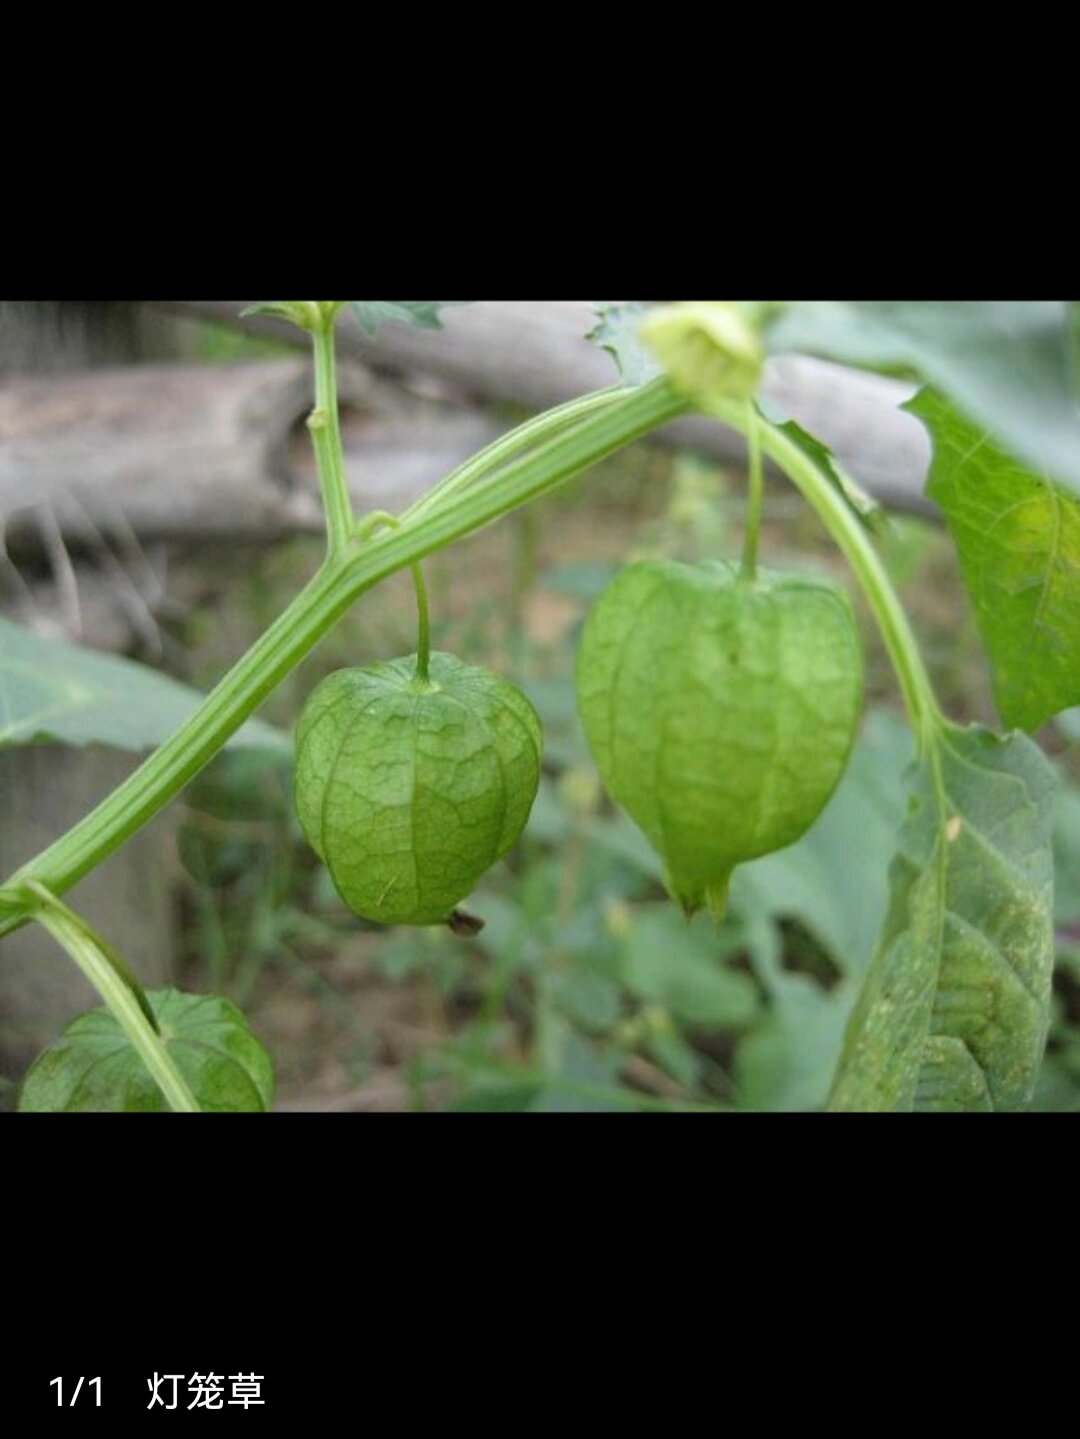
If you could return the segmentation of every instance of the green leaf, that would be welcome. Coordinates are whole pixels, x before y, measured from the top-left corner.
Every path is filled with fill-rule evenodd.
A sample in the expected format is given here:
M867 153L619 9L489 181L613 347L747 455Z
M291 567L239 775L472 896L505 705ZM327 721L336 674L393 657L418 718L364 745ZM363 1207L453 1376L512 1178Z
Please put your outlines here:
M615 1026L622 1012L622 995L617 985L600 974L582 968L557 976L553 987L555 1001L563 1013L576 1025L588 1034L605 1035Z
M309 331L318 319L317 302L309 301L256 302L239 313L241 319L259 317L280 319Z
M966 730L943 724L909 778L912 797L893 868L890 909L875 959L851 1020L830 1107L837 1110L1017 1110L1030 1104L1047 1034L1054 947L1052 825L1056 775L1035 744L1020 733L1001 739L979 726Z
M659 362L638 338L638 324L649 306L644 302L590 302L598 323L586 337L611 355L619 371L623 383L628 387L639 387L658 377L663 371Z
M202 703L204 696L177 681L134 662L45 638L0 618L0 748L50 742L80 746L97 743L123 750L142 751L154 748L170 737ZM235 747L261 748L291 754L290 738L254 719L241 728L229 743Z
M746 975L725 967L722 961L722 944L711 921L704 917L689 925L673 908L666 905L635 910L633 927L623 944L622 975L626 987L639 999L662 1006L681 1022L708 1028L743 1028L752 1022L759 1010L757 988Z
M262 1112L271 1108L274 1076L268 1055L248 1028L241 1012L230 1002L219 997L190 995L163 989L147 995L169 1052L205 1112ZM67 1027L63 1037L35 1061L24 1082L19 1103L19 1112L165 1112L167 1101L110 1013L100 1008L80 1017Z
M543 1076L516 1081L512 1079L504 1080L498 1077L478 1083L446 1107L448 1113L460 1114L475 1113L525 1113L530 1111L535 1103L542 1097L544 1090Z
M444 307L475 303L466 301L409 301L405 302L350 302L354 313L364 329L372 338L376 337L381 324L389 322L401 323L424 329L441 329L443 324L438 312Z
M934 393L924 390L907 407L925 422L935 447L927 493L940 505L958 550L964 577L991 660L996 704L1007 726L1033 730L1064 709L1080 702L1080 499L1021 465Z
M646 1054L662 1071L688 1092L693 1092L700 1083L704 1066L702 1056L685 1040L677 1032L662 1031L648 1035L643 1047Z
M759 1112L806 1113L823 1109L854 996L849 983L827 992L803 975L780 975L771 993L767 1020L743 1039L737 1049L735 1071L741 1108Z
M1068 786L1063 774L1056 809L1055 836L1056 874L1055 893L1055 916L1059 927L1080 927L1080 788Z
M791 301L767 333L770 353L803 352L874 370L915 375L947 396L970 421L994 434L1001 445L1029 465L1080 492L1080 400L1074 368L1075 330L1066 302L1058 301Z

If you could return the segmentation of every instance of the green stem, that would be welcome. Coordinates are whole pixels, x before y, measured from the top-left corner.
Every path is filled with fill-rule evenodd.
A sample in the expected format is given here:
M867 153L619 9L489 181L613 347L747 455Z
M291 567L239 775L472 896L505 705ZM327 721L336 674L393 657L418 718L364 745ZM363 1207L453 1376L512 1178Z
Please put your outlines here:
M476 454L436 485L402 514L401 521L412 521L429 512L433 507L443 505L450 497L514 459L520 458L524 452L565 431L578 421L599 410L607 408L626 395L619 387L589 394L542 414L514 429Z
M899 681L906 706L922 747L928 745L943 719L911 625L882 562L862 524L834 483L804 451L779 429L756 416L762 451L785 473L822 520L825 527L844 554L870 604ZM747 435L749 427L744 406L734 402L712 402L708 412L730 427Z
M327 526L330 554L342 551L351 536L354 524L354 513L346 479L339 413L335 342L335 314L327 314L313 333L315 368L316 407L308 422L316 456Z
M741 566L741 579L751 584L756 578L760 531L764 505L764 478L759 424L755 404L751 401L746 404L746 429L749 451L749 488L745 535Z
M41 885L31 881L25 886L31 895L37 921L48 931L80 969L100 996L175 1112L198 1113L199 1106L187 1083L133 991L108 955L106 946L96 937L83 920Z
M190 720L92 813L19 871L12 884L38 880L54 894L65 892L136 833L197 775L240 727L365 592L389 577L559 487L584 469L684 413L690 406L662 380L626 393L482 483L475 484L418 517L365 542L354 534L338 554L331 554L321 570L266 633L206 699ZM16 897L0 892L0 938L21 926L28 918Z
M430 626L428 596L421 566L418 562L411 567L416 595L418 619L417 678L422 684L430 683Z

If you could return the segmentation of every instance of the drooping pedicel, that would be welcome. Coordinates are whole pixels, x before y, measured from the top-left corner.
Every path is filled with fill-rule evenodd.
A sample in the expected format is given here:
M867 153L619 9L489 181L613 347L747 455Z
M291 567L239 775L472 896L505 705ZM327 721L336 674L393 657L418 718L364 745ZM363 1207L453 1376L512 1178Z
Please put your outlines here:
M609 793L633 817L664 861L669 891L690 915L705 904L719 916L725 905L730 876L737 865L791 845L810 828L839 784L855 739L862 702L863 666L858 632L847 593L824 578L761 572L749 583L727 564L686 565L674 562L643 562L624 569L601 596L586 624L576 666L579 706L589 743Z
M307 840L326 865L342 898L357 915L382 924L433 925L449 922L457 904L470 894L480 877L513 847L527 822L538 788L542 742L539 718L526 696L485 669L468 666L446 653L431 655L429 681L418 679L416 657L333 673L313 692L302 713L297 729L295 791L296 808Z

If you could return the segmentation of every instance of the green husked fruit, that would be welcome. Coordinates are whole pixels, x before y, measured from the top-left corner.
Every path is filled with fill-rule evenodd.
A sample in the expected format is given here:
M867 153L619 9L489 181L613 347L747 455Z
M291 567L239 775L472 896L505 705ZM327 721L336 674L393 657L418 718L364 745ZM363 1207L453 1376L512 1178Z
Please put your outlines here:
M586 624L577 664L579 706L589 743L609 793L640 826L665 863L669 891L690 915L706 903L718 917L724 909L731 873L737 865L790 845L810 829L843 775L856 733L861 706L863 670L860 641L845 591L821 578L762 573L746 583L730 565L712 563L694 567L672 562L643 562L624 569L601 596Z
M302 712L297 731L295 790L297 812L309 843L326 865L342 898L357 915L381 924L434 925L446 923L483 874L513 847L527 822L538 788L541 752L540 721L524 694L484 669L466 666L450 655L433 654L428 684L417 678L415 657L337 672L315 689Z

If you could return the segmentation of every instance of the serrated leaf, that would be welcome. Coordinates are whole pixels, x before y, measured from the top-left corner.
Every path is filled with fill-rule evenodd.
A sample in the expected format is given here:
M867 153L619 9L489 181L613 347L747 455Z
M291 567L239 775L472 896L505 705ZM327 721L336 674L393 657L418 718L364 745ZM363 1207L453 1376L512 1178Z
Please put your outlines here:
M1061 711L1080 702L1080 501L1068 491L1021 465L979 428L971 425L937 395L925 389L905 407L925 422L935 446L927 492L941 507L959 554L962 570L992 664L995 700L1006 726L1034 730Z
M943 726L910 776L911 801L893 868L890 908L878 950L851 1020L830 1107L840 1111L1019 1110L1030 1104L1046 1040L1054 950L1052 823L1056 775L1035 744L1020 733L1001 739L984 729Z
M869 369L918 376L946 396L969 421L995 435L1001 446L1029 465L1080 492L1080 404L1074 370L1075 324L1064 301L791 301L768 331L769 353L802 352Z
M0 619L0 748L54 742L80 746L97 743L128 751L146 751L164 742L193 714L205 696L162 674L134 662L44 638L27 629ZM291 740L261 721L251 720L233 736L230 745L291 753Z
M639 387L658 377L662 372L662 366L640 340L637 333L638 325L648 307L645 302L589 302L597 318L597 324L589 333L587 338L610 354L614 360L622 380L627 387Z
M427 329L441 329L442 323L439 312L443 307L470 304L475 302L463 301L408 301L404 302L349 302L360 324L372 338L376 337L382 323L395 322Z
M240 312L240 319L260 317L281 319L304 328L307 317L304 307L312 302L268 302L254 303Z
M152 992L147 996L169 1053L191 1089L202 1110L209 1112L262 1112L269 1109L273 1099L273 1073L268 1055L249 1030L242 1014L230 1001L218 997L189 995L171 989ZM23 1083L19 1104L19 1112L165 1112L168 1102L111 1014L100 1008L74 1020L61 1039L36 1060Z

